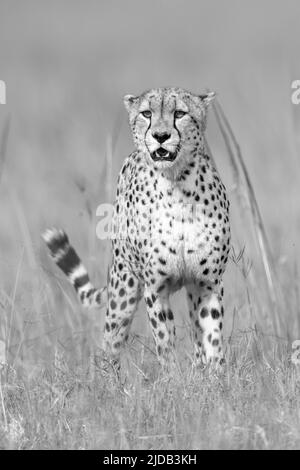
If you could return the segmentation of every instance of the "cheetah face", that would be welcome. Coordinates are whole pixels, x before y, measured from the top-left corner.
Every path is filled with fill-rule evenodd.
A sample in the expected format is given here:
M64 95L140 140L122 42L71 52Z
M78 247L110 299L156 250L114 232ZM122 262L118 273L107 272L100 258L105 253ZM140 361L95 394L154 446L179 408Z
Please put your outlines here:
M199 95L194 95L180 88L159 88L148 91L137 97L127 94L124 99L125 106L129 114L129 119L133 136L134 142L138 150L143 152L151 162L158 168L165 169L176 165L181 161L187 160L187 156L195 149L201 145L206 124L207 107L216 94L210 93Z

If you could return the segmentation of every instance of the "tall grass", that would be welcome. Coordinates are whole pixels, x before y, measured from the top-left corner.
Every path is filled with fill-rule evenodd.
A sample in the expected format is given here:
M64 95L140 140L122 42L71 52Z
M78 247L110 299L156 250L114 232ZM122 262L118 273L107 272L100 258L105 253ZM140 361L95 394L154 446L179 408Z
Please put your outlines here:
M0 182L1 184L1 179L5 163L7 152L7 148L8 140L10 125L10 117L7 117L4 123L0 138Z
M1 344L5 344L2 360L0 395L2 420L1 437L1 448L54 448L171 449L236 448L243 449L298 448L300 443L300 418L296 412L299 402L299 371L291 362L288 338L278 319L282 306L277 298L280 287L255 194L242 154L222 108L217 104L214 109L219 127L231 162L241 218L246 207L250 215L246 222L253 225L268 291L268 296L262 296L260 306L249 285L249 274L254 269L243 248L238 252L232 251L232 264L247 292L247 307L234 306L231 325L227 326L226 354L227 362L224 371L216 375L192 368L191 345L188 340L189 326L184 317L177 318L177 327L180 332L178 346L179 373L171 378L162 374L157 363L151 339L144 331L133 330L128 346L123 356L123 388L114 380L109 380L104 371L99 338L101 329L98 312L87 317L80 311L72 292L67 291L65 282L49 264L51 285L44 255L39 259L33 248L33 242L19 201L15 198L14 203L24 246L15 275L14 287L10 295L2 292L2 318L5 326L1 338ZM32 314L22 321L18 293L23 288L20 284L20 274L23 268L25 254L30 263L31 272L42 274L41 283L33 278L30 287L32 294ZM110 137L107 146L105 173L105 191L107 200L111 199L113 148ZM86 199L87 187L77 183L90 225L95 222L92 215L93 203ZM247 312L250 320L247 328L239 329L235 323L242 310ZM258 309L263 304L270 321L256 323L260 315ZM256 290L255 273L251 282ZM36 336L30 336L36 328ZM39 360L37 354L42 353Z
M267 284L267 290L271 304L270 315L270 320L273 326L273 333L279 335L282 330L282 321L280 317L280 312L282 305L281 286L277 278L272 254L263 220L252 183L239 145L232 129L220 103L217 100L213 107L219 128L225 143L232 169L233 177L236 187L238 203L239 203L241 217L245 209L250 211L252 225L254 229L254 235L257 247L263 267Z
M297 15L286 5L281 7L270 1L267 13L261 2L242 4L246 11L243 21L235 21L242 7L236 2L219 3L217 16L212 2L189 1L189 9L181 2L153 2L145 17L142 2L132 1L118 4L118 13L113 2L92 2L89 10L85 2L73 1L71 11L67 2L26 2L16 8L6 5L0 19L0 50L1 72L7 83L9 105L11 120L0 114L0 439L1 448L25 449L66 448L147 448L233 448L250 449L300 448L299 366L291 362L291 341L300 338L299 247L299 141L297 133L298 109L289 107L290 75L291 55L299 50ZM122 357L122 387L106 375L101 348L104 311L83 312L72 290L49 259L40 241L40 232L49 225L61 225L67 232L87 265L95 284L103 285L106 281L110 252L109 243L98 241L95 233L97 204L112 201L122 161L133 148L120 103L123 93L138 93L149 86L180 85L199 93L207 84L218 91L225 105L216 104L208 125L208 140L211 155L227 187L231 204L232 246L231 258L225 276L225 328L226 364L224 370L217 375L192 368L191 334L184 293L177 293L174 300L175 320L178 334L177 349L180 372L172 377L164 376L158 365L143 303L136 315L127 347ZM291 25L285 35L281 33L283 23ZM170 13L174 8L177 13L170 22ZM199 17L208 19L199 27Z

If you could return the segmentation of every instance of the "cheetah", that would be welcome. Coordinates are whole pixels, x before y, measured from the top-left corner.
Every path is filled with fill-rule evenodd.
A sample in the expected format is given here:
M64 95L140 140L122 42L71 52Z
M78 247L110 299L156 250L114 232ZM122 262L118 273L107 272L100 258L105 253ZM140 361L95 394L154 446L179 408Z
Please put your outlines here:
M222 277L228 260L230 245L229 203L224 186L206 148L204 136L206 128L208 109L216 94L212 92L197 95L180 88L166 87L148 90L139 96L126 95L123 100L128 113L135 149L125 160L119 175L112 224L112 258L107 287L96 289L92 284L86 270L64 231L56 229L47 230L43 236L54 260L75 288L82 304L88 307L107 305L103 344L103 348L109 355L114 364L119 368L121 351L128 338L130 327L140 299L144 296L149 321L155 342L158 360L165 367L174 359L175 330L174 319L169 295L185 286L195 351L195 364L219 366L224 360L222 332L224 314Z

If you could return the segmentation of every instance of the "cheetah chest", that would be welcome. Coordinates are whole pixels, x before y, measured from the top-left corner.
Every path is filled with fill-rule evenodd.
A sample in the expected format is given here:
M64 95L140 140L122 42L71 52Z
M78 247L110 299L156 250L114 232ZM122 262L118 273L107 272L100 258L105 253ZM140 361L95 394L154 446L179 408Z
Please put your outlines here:
M135 242L140 248L145 266L154 265L158 273L167 276L175 281L186 281L205 278L214 282L218 276L226 256L224 252L227 248L228 232L224 228L226 224L226 211L213 212L202 200L196 202L194 197L186 196L180 188L162 187L158 186L158 190L148 202L147 209L147 224L145 224L145 208L137 211L135 217L138 226L143 228ZM221 212L222 219L219 218Z
M220 256L224 242L224 236L222 236L222 224L211 218L203 214L202 205L187 201L180 203L175 203L170 207L164 203L157 206L155 213L152 234L153 256L157 255L158 263L164 270L168 276L190 280L195 279L199 279L203 276L207 277L217 273L215 270L220 262Z

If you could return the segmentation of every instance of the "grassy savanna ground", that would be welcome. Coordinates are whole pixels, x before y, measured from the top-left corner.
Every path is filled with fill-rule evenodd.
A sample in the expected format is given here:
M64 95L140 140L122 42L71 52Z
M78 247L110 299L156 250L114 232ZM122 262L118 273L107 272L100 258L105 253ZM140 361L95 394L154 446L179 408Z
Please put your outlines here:
M8 105L0 107L0 215L0 352L2 367L0 389L0 447L5 448L84 448L159 448L300 448L300 369L291 360L293 340L300 339L299 244L300 235L299 152L300 107L291 104L291 81L300 78L297 2L287 1L282 7L274 2L190 2L190 9L180 1L127 2L16 2L0 1L0 79L6 80ZM156 360L143 304L136 316L129 343L123 358L123 376L125 391L103 375L100 349L104 311L82 312L71 288L49 260L40 239L40 232L47 226L55 225L64 227L88 267L95 284L105 284L109 255L109 243L96 238L96 208L100 203L112 201L122 160L133 149L121 101L125 93L137 93L151 86L179 85L196 92L208 87L217 91L241 148L260 208L271 251L270 261L274 290L268 284L245 186L238 186L214 114L209 119L208 140L216 163L228 189L232 210L233 252L225 278L226 296L225 336L227 361L224 371L217 375L191 369L192 348L183 291L176 294L174 304L178 336L178 355L181 371L170 378L162 374Z

